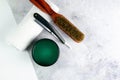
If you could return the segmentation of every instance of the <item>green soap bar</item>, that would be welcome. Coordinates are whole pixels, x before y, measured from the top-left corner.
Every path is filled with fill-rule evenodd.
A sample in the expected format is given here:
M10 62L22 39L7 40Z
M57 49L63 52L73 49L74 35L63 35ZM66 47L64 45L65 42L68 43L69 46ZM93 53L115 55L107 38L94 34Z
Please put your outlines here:
M40 65L43 66L49 66L55 63L57 60L59 56L59 48L57 44L52 40L48 39L42 39L38 41L34 44L32 51L32 56L35 62Z

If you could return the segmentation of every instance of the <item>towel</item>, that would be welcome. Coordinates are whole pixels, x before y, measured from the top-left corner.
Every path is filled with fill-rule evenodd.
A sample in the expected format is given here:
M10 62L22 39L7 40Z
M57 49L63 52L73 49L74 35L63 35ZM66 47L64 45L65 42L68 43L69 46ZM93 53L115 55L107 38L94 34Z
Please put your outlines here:
M47 14L43 12L39 9L37 7L33 6L32 8L24 18L21 22L16 28L17 29L12 30L8 36L7 39L8 43L12 45L17 48L17 49L22 51L26 49L31 42L42 32L43 28L34 21L34 19L33 14L37 12L38 13L42 16L49 22L51 21L51 18ZM48 0L45 1L49 4L50 4L50 5L54 11L58 12L59 11L58 7Z

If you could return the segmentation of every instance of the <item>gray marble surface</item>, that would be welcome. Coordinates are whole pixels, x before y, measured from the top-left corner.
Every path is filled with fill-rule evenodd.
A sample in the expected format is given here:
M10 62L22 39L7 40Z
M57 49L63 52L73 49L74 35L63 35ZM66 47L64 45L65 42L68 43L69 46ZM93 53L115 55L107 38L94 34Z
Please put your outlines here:
M50 67L43 67L38 65L33 62L39 80L120 80L120 50L119 52L120 44L120 36L119 38L120 32L120 0L51 0L53 3L57 5L60 9L60 13L67 17L70 21L76 25L81 31L85 33L85 38L83 42L78 44L74 42L65 34L61 31L61 32L67 41L72 47L72 49L68 49L58 41L56 40L60 47L61 52L60 53L60 57L56 64ZM19 23L29 10L32 6L32 4L30 4L28 0L8 0L11 6L17 22ZM42 38L42 37L46 37L54 39L51 35L44 31L39 37Z

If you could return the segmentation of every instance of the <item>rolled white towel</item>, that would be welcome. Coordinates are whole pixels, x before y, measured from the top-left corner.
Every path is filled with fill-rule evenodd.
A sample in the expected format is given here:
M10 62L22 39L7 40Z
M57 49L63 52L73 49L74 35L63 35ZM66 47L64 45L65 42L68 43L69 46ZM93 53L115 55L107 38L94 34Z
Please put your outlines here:
M44 17L44 18L50 22L52 20L50 18L47 14L43 12L39 9L37 7L33 6L32 8L21 22L17 27L17 28L12 31L11 34L10 33L7 39L7 40L10 44L14 46L18 49L21 50L25 50L32 41L42 32L43 28L34 21L33 14L37 12L38 13ZM58 7L48 0L45 1L49 4L50 4L54 11L58 12L59 11Z

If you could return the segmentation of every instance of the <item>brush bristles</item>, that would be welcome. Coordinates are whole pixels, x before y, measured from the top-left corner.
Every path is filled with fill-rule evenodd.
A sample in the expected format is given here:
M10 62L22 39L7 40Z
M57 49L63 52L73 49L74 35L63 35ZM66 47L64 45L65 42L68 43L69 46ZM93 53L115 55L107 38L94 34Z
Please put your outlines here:
M78 29L69 21L63 16L61 15L57 16L56 16L54 20L55 23L58 27L59 25L59 29L60 28L67 34L75 41L77 42L81 42L84 38L84 34Z

